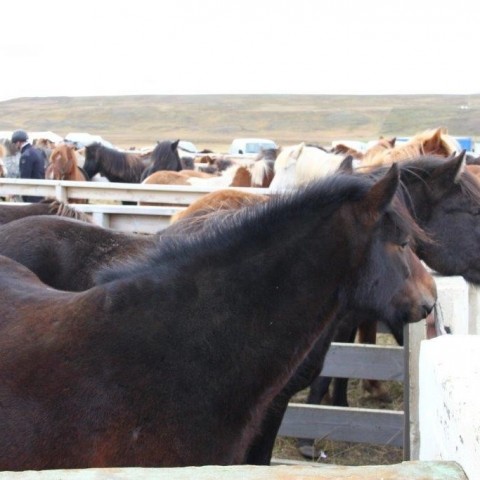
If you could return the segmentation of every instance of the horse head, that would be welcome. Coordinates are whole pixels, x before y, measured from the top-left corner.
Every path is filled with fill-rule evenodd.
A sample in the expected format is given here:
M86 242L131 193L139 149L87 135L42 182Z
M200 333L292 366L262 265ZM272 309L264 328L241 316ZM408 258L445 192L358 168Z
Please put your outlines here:
M77 167L74 147L66 144L61 144L54 148L51 153L49 159L49 163L45 175L46 178L57 180L72 180L75 175Z

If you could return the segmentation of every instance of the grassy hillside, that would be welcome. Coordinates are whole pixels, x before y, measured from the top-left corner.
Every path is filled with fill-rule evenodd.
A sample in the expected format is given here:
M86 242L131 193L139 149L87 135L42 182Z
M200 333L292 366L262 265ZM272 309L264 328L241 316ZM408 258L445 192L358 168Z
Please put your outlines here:
M100 135L120 147L149 145L158 140L179 138L193 141L198 147L225 151L233 138L250 136L271 138L282 145L303 141L327 145L333 140L347 139L370 140L383 136L407 136L428 128L444 126L454 135L468 135L480 140L480 95L350 96L302 95L189 95L185 96L134 96L22 98L0 102L0 130L12 130L19 128L35 131L50 130L63 136L71 132L87 132Z

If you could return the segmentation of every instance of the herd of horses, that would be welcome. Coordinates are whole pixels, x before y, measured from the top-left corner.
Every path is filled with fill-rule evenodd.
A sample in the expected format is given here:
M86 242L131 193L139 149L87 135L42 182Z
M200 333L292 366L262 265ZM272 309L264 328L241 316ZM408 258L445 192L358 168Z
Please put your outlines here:
M436 286L429 267L443 275L461 275L470 283L480 285L480 184L464 153L451 143L444 130L438 129L404 149L404 157L397 157L393 139L378 141L373 162L373 152L327 151L305 143L271 152L262 159L270 174L270 194L227 188L243 165L231 165L205 180L229 179L172 218L171 226L152 235L129 234L104 228L68 213L75 210L56 202L0 207L0 332L0 470L138 466L147 467L245 463L257 465L269 464L278 430L290 398L310 386L310 402L319 402L331 380L319 376L331 341L352 341L359 327L374 335L377 321L384 322L401 344L404 325L435 314ZM182 172L182 165L172 141L163 145L162 153L129 169L132 181L141 182L162 171ZM85 150L84 169L89 177L98 173L120 182L125 168L115 170L100 146ZM345 384L336 383L336 404L347 404Z

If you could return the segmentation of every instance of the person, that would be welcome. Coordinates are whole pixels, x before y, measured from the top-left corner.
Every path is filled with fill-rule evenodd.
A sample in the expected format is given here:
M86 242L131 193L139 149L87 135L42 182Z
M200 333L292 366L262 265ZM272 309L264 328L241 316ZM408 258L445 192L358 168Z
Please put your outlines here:
M23 130L17 130L12 134L11 143L15 146L16 150L20 152L19 165L20 178L31 179L45 179L45 160L43 152L32 146L28 139L27 133ZM21 199L25 202L33 203L41 201L44 197L34 196L27 196L23 195Z

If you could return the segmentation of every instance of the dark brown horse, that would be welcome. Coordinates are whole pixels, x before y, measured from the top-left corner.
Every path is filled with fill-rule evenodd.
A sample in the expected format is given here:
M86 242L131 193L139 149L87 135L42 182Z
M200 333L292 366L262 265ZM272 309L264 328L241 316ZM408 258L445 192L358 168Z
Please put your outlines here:
M421 320L434 305L431 293L415 288L418 278L412 278L405 266L411 259L407 242L419 229L394 199L398 184L398 172L395 167L379 182L351 176L336 176L291 195L280 196L265 203L231 212L207 216L201 235L163 235L161 245L143 260L108 271L97 286L83 292L61 292L45 286L30 270L6 257L0 257L0 396L0 470L138 466L144 467L242 463L270 404L319 337L328 345L338 320L355 305L367 310L384 312L394 324ZM367 294L378 281L383 285L377 296Z
M57 200L45 199L39 202L30 204L20 205L13 203L8 203L0 206L0 225L25 217L43 215L54 215L81 220L84 222L93 223L90 217L82 212L77 210L65 203Z
M143 157L139 154L120 150L102 145L101 143L95 142L85 147L85 159L84 168L90 178L93 178L95 175L100 174L105 177L111 182L130 183L140 183L140 179L143 171L147 165Z
M44 283L61 290L82 291L94 286L96 273L111 264L143 257L148 249L158 244L156 235L132 234L116 231L74 219L48 215L41 216L28 216L10 222L0 227L0 253L21 263L37 274Z
M426 158L403 164L400 169L405 198L414 200L412 212L425 210L433 215L434 210L449 210L457 217L444 224L430 224L426 216L422 215L422 221L432 237L440 239L442 234L448 236L459 228L461 222L465 222L466 227L458 241L459 249L451 250L448 244L443 247L437 241L435 253L445 264L441 273L448 275L462 274L467 278L480 277L480 263L473 253L480 245L478 218L477 213L480 203L479 186L469 172L461 173L463 166L461 158L452 159L447 162L437 159ZM25 222L19 233L13 234L13 227L8 235L0 234L0 253L15 255L18 260L25 262L25 258L45 254L45 246L40 246L38 240L44 234L34 221ZM54 251L70 251L69 260L76 259L76 263L70 265L70 277L75 278L74 271L87 261L88 252L100 259L95 268L100 268L104 262L101 253L95 253L95 243L102 245L96 240L90 243L88 235L73 234L69 236L70 242L61 236L62 228L50 224L48 229L52 231L59 230L58 239L54 240L52 232L48 237L48 247ZM189 214L198 207L203 212L224 207L236 208L242 204L244 195L240 202L233 202L230 194L236 190L228 190L210 194L188 209ZM269 463L273 444L283 413L280 409L275 409L279 418L276 428L273 419L264 431L266 439L262 443L270 446L263 448L260 440L256 446L255 454L249 459L249 463ZM312 374L306 375L307 368L296 376L299 389L307 388L319 372L320 362L312 360L310 365ZM122 251L128 252L128 248L122 248L121 243L114 254L116 258L123 259ZM432 265L440 269L439 260L431 259ZM248 202L253 203L257 197L251 194ZM26 247L22 247L25 238L31 238ZM75 283L74 288L84 289L80 283ZM402 335L402 328L396 328L397 335ZM90 273L88 286L94 282ZM42 270L35 270L37 274L42 275ZM173 232L171 227L163 233ZM117 235L116 240L118 244L121 237ZM189 226L190 231L198 227ZM82 248L80 242L87 242ZM290 392L297 393L293 387ZM266 200L261 195L258 199ZM184 232L188 227L182 226Z

